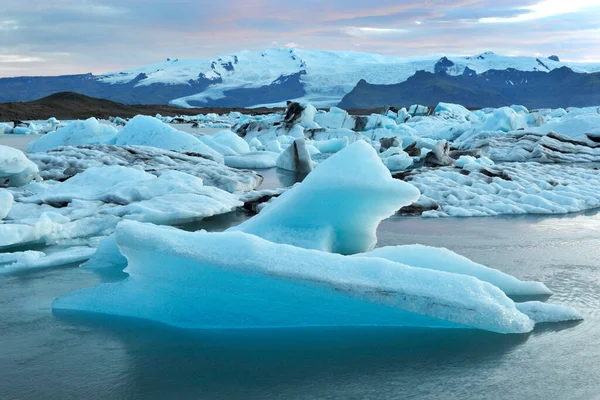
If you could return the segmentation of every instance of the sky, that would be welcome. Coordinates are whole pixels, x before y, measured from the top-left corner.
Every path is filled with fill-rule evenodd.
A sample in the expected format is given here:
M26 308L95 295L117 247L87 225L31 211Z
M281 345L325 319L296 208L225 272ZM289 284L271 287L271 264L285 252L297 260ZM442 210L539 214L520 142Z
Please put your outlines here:
M471 55L489 51L504 55L559 56L561 60L600 62L600 0L380 0L374 1L356 0L18 0L0 0L0 76L53 75L91 72L95 74L139 66L163 60L167 57L188 58L203 58L245 50L262 50L273 47L291 47L326 50L349 50L410 57L428 55Z

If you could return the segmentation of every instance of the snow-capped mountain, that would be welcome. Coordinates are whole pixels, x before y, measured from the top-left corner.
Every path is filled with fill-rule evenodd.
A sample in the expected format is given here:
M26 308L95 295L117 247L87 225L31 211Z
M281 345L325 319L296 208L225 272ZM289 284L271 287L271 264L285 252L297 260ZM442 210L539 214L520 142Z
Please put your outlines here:
M59 91L73 91L88 95L128 103L168 103L182 107L207 107L211 106L246 107L283 105L286 100L304 100L319 106L334 106L362 80L372 84L386 85L404 82L418 71L445 73L449 75L480 74L489 70L503 70L510 68L522 71L548 72L566 66L579 73L600 72L600 64L566 63L553 56L547 58L502 56L489 52L469 57L438 57L404 58L345 51L324 51L274 48L262 52L246 51L204 59L183 59L169 58L162 62L141 67L94 76L90 74L57 77L15 78L0 79L0 101L17 101L32 100Z

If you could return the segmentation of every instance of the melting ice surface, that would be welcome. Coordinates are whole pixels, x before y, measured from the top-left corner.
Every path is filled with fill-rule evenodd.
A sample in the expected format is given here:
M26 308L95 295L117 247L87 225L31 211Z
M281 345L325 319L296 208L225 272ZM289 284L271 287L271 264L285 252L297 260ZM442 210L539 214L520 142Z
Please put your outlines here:
M417 248L412 251L381 249L364 257L340 255L371 250L376 242L375 231L379 221L418 197L418 191L408 184L392 179L372 147L362 142L356 142L321 164L303 183L281 196L256 217L225 233L187 232L134 222L121 222L116 231L116 245L128 262L125 280L78 291L59 297L53 304L54 310L77 310L142 318L186 328L251 328L325 326L402 326L446 328L474 328L503 333L523 333L531 331L536 323L582 319L577 311L567 306L559 307L543 303L515 304L495 283L508 292L527 295L550 294L542 283L523 282L448 252L441 258L439 249ZM339 174L341 167L350 166L356 159L364 160L365 172ZM115 246L108 240L103 247L110 259L119 260L114 255ZM308 218L298 210L311 210L314 215Z

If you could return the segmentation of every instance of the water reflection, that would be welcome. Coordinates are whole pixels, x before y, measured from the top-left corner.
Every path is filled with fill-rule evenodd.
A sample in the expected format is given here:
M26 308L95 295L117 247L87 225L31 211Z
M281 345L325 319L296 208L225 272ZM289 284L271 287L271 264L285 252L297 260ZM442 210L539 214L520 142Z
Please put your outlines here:
M174 329L145 321L61 312L55 315L64 323L72 325L74 330L81 326L120 341L125 349L129 391L142 398L164 398L174 393L181 393L186 398L307 398L318 398L329 390L346 392L350 388L348 396L366 394L365 389L351 388L358 382L367 380L377 385L372 389L378 392L392 381L395 388L401 381L414 392L415 385L426 374L429 379L441 378L451 369L453 374L467 379L465 371L493 368L515 347L527 341L529 335L503 335L480 331L452 329L446 330L381 328L337 328L307 329L194 331Z

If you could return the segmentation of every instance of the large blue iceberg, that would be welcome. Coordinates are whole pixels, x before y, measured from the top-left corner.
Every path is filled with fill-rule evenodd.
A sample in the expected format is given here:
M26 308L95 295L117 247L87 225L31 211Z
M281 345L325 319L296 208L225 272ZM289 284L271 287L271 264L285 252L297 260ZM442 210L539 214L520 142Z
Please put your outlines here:
M418 191L406 183L393 180L370 146L359 142L349 146L318 166L305 181L268 205L259 215L237 229L221 233L190 232L133 221L123 221L118 226L107 258L122 266L122 259L115 253L117 249L128 261L124 271L130 276L122 281L80 290L57 298L53 304L54 310L75 310L148 319L179 327L202 329L222 328L233 329L332 326L386 326L481 329L501 333L523 333L531 331L536 323L581 319L571 307L551 305L541 302L515 303L506 294L535 295L550 294L542 283L522 281L459 256L449 251L422 246L401 246L370 251L376 242L375 229L381 219L418 197Z

